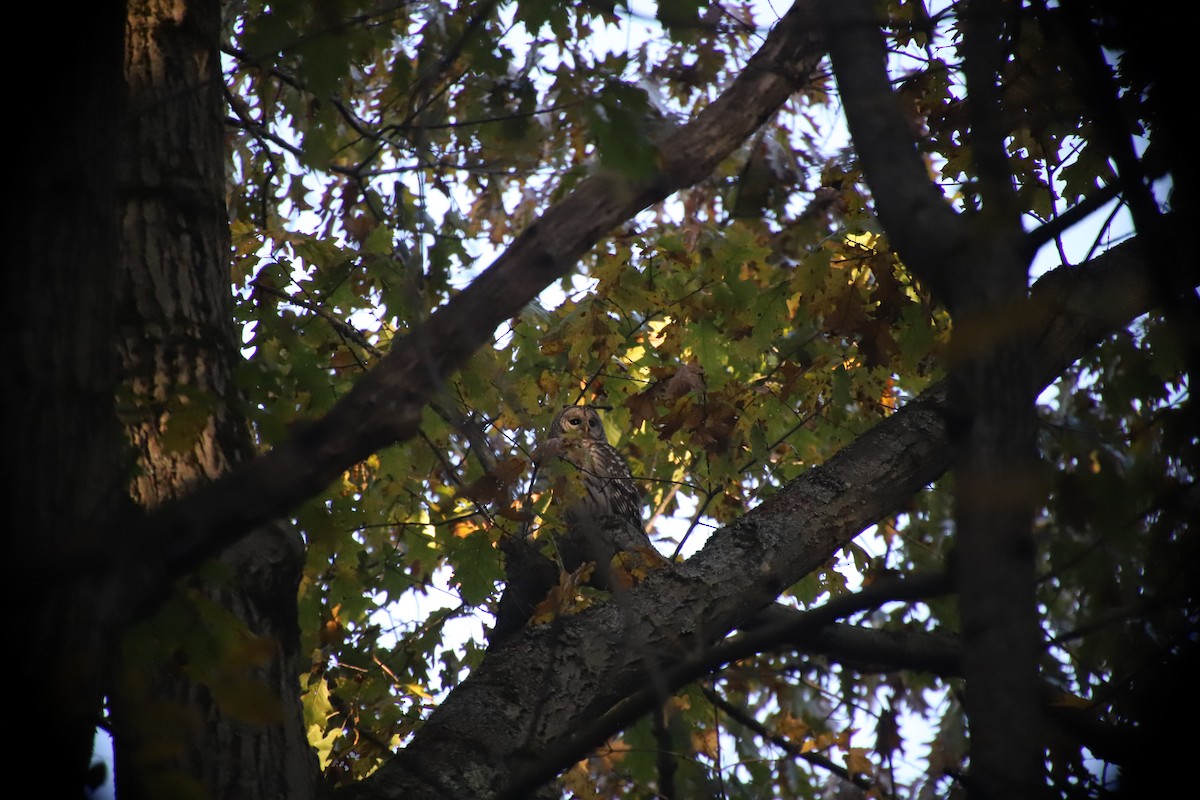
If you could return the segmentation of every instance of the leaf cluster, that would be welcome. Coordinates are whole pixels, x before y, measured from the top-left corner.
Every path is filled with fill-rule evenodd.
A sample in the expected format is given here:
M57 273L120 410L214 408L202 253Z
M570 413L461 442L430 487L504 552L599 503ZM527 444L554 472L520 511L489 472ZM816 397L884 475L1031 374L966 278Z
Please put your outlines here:
M950 321L890 248L852 149L826 146L833 88L822 80L809 87L707 180L642 214L583 259L577 272L510 321L423 413L420 436L371 455L295 514L308 554L299 600L309 732L333 784L365 776L422 724L429 708L479 661L504 578L504 544L537 528L549 515L530 469L538 432L564 403L603 406L609 440L624 453L645 493L648 530L664 555L679 555L833 453L943 375ZM587 175L604 169L636 177L654 170L663 128L700 110L743 66L768 18L749 6L660 3L654 37L599 47L627 35L637 17L628 5L527 2L265 4L250 0L231 18L226 49L235 286L246 357L238 376L258 444L264 451L331 407L393 342L444 303L496 252ZM1039 537L1044 623L1053 643L1044 670L1063 691L1100 705L1105 720L1132 720L1143 653L1173 646L1195 623L1189 511L1194 509L1195 443L1180 435L1189 391L1157 318L1148 318L1067 371L1043 409L1043 457L1053 468ZM657 753L676 753L679 796L816 796L829 771L887 796L939 794L966 763L964 724L954 676L849 669L818 652L739 661L703 687L694 685L562 777L562 789L580 797L644 796L664 780ZM1014 11L1002 97L1009 155L1023 213L1042 225L1115 179L1060 12L1034 3ZM976 166L961 79L956 4L932 18L921 3L886 3L894 51L907 59L895 82L933 173L963 209L978 207ZM805 607L885 575L945 567L955 543L947 482L932 486L783 596ZM864 613L855 624L898 634L958 631L955 604L933 600ZM932 736L926 772L899 786L900 716L925 719ZM1080 747L1054 750L1054 773L1091 785ZM1139 74L1117 70L1127 86L1127 128L1142 134L1148 114L1136 104Z

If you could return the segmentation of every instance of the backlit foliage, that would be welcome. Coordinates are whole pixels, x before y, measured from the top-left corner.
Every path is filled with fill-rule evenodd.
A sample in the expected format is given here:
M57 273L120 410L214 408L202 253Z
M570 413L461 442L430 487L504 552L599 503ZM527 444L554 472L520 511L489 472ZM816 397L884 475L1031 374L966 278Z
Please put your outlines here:
M652 536L665 555L688 548L833 452L942 375L949 321L888 247L851 149L837 137L834 81L826 76L809 85L709 179L640 215L589 253L575 274L509 321L424 413L421 436L374 454L305 506L294 519L309 545L299 617L307 663L305 718L332 783L367 774L479 660L504 573L499 542L526 531L542 509L529 487L533 436L564 403L605 405L607 432L644 486ZM264 450L330 407L395 339L430 314L582 177L600 168L635 174L653 167L658 133L699 111L738 73L776 18L770 4L489 2L248 0L232 5L225 56L231 161L228 199L236 249L233 283L248 356L239 373L259 443ZM1195 474L1185 437L1173 436L1188 391L1156 320L1147 319L1068 371L1045 406L1044 453L1057 470L1041 523L1044 623L1053 645L1045 670L1078 703L1115 690L1107 714L1121 718L1122 675L1135 674L1143 653L1169 644L1196 614L1181 560L1190 534L1185 500ZM955 682L916 672L859 673L807 654L745 660L680 694L664 709L661 730L645 719L561 777L562 791L583 798L653 796L664 737L677 755L678 796L816 797L837 772L889 797L942 796L963 768L964 732ZM1113 181L1075 78L1044 26L1045 8L1024 4L1005 85L1012 165L1031 228ZM960 208L976 204L954 8L891 0L893 74L933 173ZM953 541L947 498L937 486L786 594L804 606L884 573L944 566ZM878 610L854 621L893 630L957 630L952 603ZM1079 747L1051 750L1054 779L1089 788L1101 779ZM899 718L925 719L926 741L902 740ZM1132 119L1142 126L1135 84L1126 96ZM1086 252L1059 246L1064 258L1082 260Z

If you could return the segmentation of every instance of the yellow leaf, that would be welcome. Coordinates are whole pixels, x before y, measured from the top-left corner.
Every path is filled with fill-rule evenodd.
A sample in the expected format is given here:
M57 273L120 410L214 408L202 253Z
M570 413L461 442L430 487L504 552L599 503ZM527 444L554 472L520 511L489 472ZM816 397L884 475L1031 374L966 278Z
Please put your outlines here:
M415 683L402 684L402 688L409 694L413 696L419 697L424 700L433 700L432 696L421 686Z
M867 752L866 748L850 747L846 756L846 766L848 771L855 775L871 775L873 771L873 765L867 757Z
M788 319L794 319L800 304L802 297L798 292L785 299L785 303L788 314Z
M596 791L596 781L588 770L586 761L574 765L563 774L560 779L563 786L570 791L572 796L581 800L592 800L599 797Z
M805 742L811 728L802 720L786 712L776 718L774 726L777 732L785 738L794 742Z
M845 731L837 733L832 732L822 733L817 735L815 745L817 749L824 750L834 746L844 749L848 745L849 737L849 732Z
M718 745L718 739L716 731L711 729L700 731L693 731L691 738L694 751L704 755L710 759L716 760Z
M463 519L456 522L453 527L453 535L457 538L462 539L467 538L470 534L479 529L479 525L471 519Z
M879 238L878 234L867 232L855 233L847 234L845 238L847 242L864 248L869 250L873 250Z
M591 576L595 566L595 562L587 562L571 573L560 573L558 586L551 589L543 600L535 606L530 624L544 624L561 615L577 613L591 605L591 600L579 595L579 588L587 583Z

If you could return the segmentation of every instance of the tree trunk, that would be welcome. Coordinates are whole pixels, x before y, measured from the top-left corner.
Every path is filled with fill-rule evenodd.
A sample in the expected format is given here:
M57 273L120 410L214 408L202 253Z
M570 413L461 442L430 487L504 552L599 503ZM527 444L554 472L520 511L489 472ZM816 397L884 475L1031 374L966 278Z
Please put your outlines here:
M1035 509L1044 500L1044 481L1037 455L1033 333L1033 309L1027 298L1029 260L1005 144L1007 125L1001 114L1000 70L1007 56L1007 7L998 0L973 0L963 9L964 70L968 84L972 150L975 158L982 208L971 219L976 244L972 259L956 264L947 298L955 324L949 404L961 423L955 427L962 455L955 467L956 568L964 650L965 701L970 739L969 797L979 800L1043 796L1046 784L1042 702L1039 684L1039 660L1043 652L1037 607L1033 524Z
M1037 666L1040 644L1036 609L1032 518L1037 498L1036 419L1033 339L1039 310L1029 303L1026 292L1028 264L1004 146L1004 120L999 118L997 75L1003 60L1003 4L977 0L967 7L963 33L970 101L972 146L978 172L982 212L958 214L931 180L913 137L899 134L910 126L892 92L886 66L887 53L869 2L829 0L823 3L832 60L854 142L875 197L879 218L904 262L949 308L954 318L954 347L947 414L957 451L955 509L957 556L971 742L971 785L973 797L1034 796L1044 785Z
M124 64L131 111L121 141L120 251L121 263L115 348L119 356L121 418L134 451L137 467L126 491L145 510L179 497L253 455L252 438L231 376L239 355L229 279L230 241L224 200L223 101L218 49L220 6L215 0L133 0L129 5ZM123 796L306 797L314 792L316 767L300 715L296 592L303 556L301 542L287 527L267 525L224 552L216 563L179 582L154 616L131 629L123 643L112 702L118 785Z

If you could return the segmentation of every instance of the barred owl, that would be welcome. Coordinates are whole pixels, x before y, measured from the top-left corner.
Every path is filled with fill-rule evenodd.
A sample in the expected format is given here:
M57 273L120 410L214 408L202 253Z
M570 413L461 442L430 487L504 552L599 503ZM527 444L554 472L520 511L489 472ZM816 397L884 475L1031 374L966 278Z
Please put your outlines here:
M591 406L569 406L558 412L533 455L539 485L552 488L552 500L564 525L551 525L544 536L501 539L501 546L505 551L506 586L497 608L496 625L489 637L495 644L524 626L548 602L562 579L561 570L569 574L590 563L593 569L586 581L594 587L607 590L629 585L636 569L644 572L659 561L642 524L640 492L622 455L607 442L598 412ZM552 543L552 550L541 545Z
M620 453L607 442L602 422L596 409L590 406L568 406L556 415L549 428L547 439L538 449L543 468L551 467L550 472L558 472L555 488L556 496L565 506L564 517L569 526L601 524L603 520L615 518L630 526L643 536L640 493L627 463ZM552 457L562 469L553 469Z

